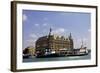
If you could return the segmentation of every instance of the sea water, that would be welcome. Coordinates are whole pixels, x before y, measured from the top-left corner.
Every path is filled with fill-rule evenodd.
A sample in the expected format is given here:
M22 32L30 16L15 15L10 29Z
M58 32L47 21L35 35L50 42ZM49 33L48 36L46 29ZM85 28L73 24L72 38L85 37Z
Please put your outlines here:
M91 59L91 53L87 54L89 55L79 56L70 56L60 57L56 57L44 58L37 58L34 56L33 56L29 58L25 58L24 57L23 62L27 63L30 62L39 62L52 61L63 61L76 60L82 60Z

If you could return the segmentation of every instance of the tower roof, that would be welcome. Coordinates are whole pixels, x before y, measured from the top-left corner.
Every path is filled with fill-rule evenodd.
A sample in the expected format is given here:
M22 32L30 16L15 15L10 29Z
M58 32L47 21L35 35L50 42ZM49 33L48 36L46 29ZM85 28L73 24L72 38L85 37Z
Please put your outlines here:
M70 32L69 39L72 39L72 36Z

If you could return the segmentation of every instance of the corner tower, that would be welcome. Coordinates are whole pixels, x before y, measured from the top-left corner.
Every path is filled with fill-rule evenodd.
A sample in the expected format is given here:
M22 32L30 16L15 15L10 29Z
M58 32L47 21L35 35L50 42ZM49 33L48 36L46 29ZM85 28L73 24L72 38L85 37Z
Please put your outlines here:
M73 49L74 47L73 39L71 33L70 34L68 40L69 38L69 45L70 47L69 48Z

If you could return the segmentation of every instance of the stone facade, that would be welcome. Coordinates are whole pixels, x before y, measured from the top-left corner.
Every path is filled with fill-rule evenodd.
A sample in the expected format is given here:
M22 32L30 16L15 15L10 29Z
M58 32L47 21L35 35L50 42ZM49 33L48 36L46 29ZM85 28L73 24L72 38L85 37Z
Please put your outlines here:
M49 35L38 38L38 41L37 39L35 46L36 44L35 49L36 47L36 51L40 51L45 52L45 49L49 49L48 50L57 52L61 49L67 48L66 49L70 51L74 48L73 38L72 40L71 32L70 35L66 38L63 36L59 36L51 35L51 33L49 33Z

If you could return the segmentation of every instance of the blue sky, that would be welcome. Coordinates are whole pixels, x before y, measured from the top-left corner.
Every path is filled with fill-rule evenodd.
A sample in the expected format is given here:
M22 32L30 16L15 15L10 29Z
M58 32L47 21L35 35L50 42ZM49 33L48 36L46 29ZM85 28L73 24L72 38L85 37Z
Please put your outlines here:
M74 47L77 48L81 46L81 42L83 39L84 45L86 45L89 49L91 45L90 46L91 42L90 44L91 40L91 30L90 32L91 28L91 14L89 13L84 13L80 12L82 13L76 12L62 12L58 11L60 12L52 11L43 11L27 10L23 10L23 14L22 12L23 18L23 30L22 28L23 32L23 48L27 47L28 46L35 46L35 41L40 37L46 35L48 35L50 27L51 29L52 27L52 34L57 35L68 37L70 32L72 33L72 35L74 42Z

